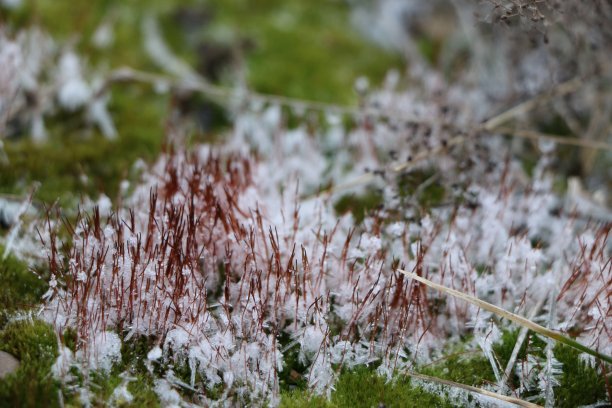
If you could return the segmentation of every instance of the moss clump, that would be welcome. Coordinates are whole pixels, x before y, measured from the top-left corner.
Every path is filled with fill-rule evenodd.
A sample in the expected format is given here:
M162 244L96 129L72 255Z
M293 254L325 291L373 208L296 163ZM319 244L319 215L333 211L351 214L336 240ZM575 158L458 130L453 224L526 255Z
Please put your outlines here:
M605 380L596 368L585 362L581 357L581 353L573 348L558 343L553 350L554 357L562 364L562 374L558 378L559 384L554 391L556 401L554 406L563 407L572 407L592 404L599 401L603 401L607 399ZM495 353L502 367L506 366L517 340L520 329L504 331L501 341L494 346ZM529 332L526 340L523 344L517 356L518 361L527 359L527 354L534 355L541 359L545 359L544 351L546 346L545 342L532 332ZM511 385L517 385L519 378L515 375L512 379ZM525 395L529 396L537 394L537 389Z
M84 122L84 112L69 113L63 112L45 116L45 122L49 137L48 142L38 145L30 141L26 128L12 140L5 141L5 148L10 164L0 164L0 193L25 193L34 181L42 182L35 199L53 204L59 197L62 208L71 208L84 194L96 198L101 191L115 198L120 181L129 176L129 171L136 159L153 160L159 154L163 139L163 119L167 111L169 96L156 94L148 87L132 84L121 84L112 87L109 110L119 134L117 141L110 141L101 136L97 129ZM139 9L139 5L128 6L118 1L94 0L85 5L66 0L44 0L28 3L7 15L7 24L15 29L36 25L49 32L52 37L61 41L71 37L78 31L80 38L76 45L77 52L88 65L102 64L104 68L111 67L129 66L150 71L156 69L140 45L140 24L134 11ZM113 15L115 41L110 50L97 50L90 42L91 35L104 18ZM153 11L160 10L165 1L142 2L141 6Z
M46 283L37 276L29 269L27 265L11 255L3 259L4 247L0 245L0 329L4 326L9 315L15 311L27 309L40 302L40 299L47 287Z
M133 399L130 405L134 407L144 407L155 408L160 406L159 399L153 389L154 386L153 382L149 376L142 374L138 374L135 381L130 382L127 387L129 392L133 395Z
M350 6L343 2L324 0L313 0L306 2L298 0L265 0L254 2L246 0L214 0L207 3L207 9L203 10L202 5L190 8L190 15L207 14L207 21L196 27L184 26L184 34L178 35L168 30L168 39L174 49L179 50L188 43L209 49L223 45L230 49L240 49L244 52L249 85L257 91L328 102L345 103L353 102L357 97L352 90L355 79L364 74L374 82L379 82L390 68L402 66L400 56L383 50L373 44L366 42L352 26L349 20ZM182 52L187 60L195 54L193 49ZM206 55L199 57L206 59Z
M296 346L292 349L287 351L283 357L284 359L284 365L283 369L279 374L279 379L281 390L291 392L291 391L306 390L307 386L307 381L306 376L308 367L301 363L299 359L299 347Z
M339 378L329 401L319 396L313 396L306 391L301 390L287 393L282 395L281 407L291 408L302 407L375 407L379 406L392 407L452 407L449 402L438 396L429 393L418 387L412 386L409 377L398 377L389 382L369 368L363 367L355 370L342 373Z
M147 353L154 347L155 341L154 337L138 336L129 340L122 340L121 351L121 361L113 367L110 373L95 373L90 379L98 387L90 387L95 393L96 398L104 403L108 402L113 392L123 381L122 375L125 374L135 379L129 382L127 387L133 398L130 404L123 404L120 406L132 406L137 407L141 406L156 407L160 405L158 398L153 390L154 386L153 380L145 364L147 357Z
M323 396L318 396L312 395L312 393L306 390L295 389L297 390L284 393L279 406L281 408L317 408L334 407L334 405Z
M481 386L486 383L495 381L494 374L488 360L482 356L466 358L459 353L450 356L429 366L423 368L420 372L427 375L456 382L463 384L475 386Z
M17 370L0 382L0 407L37 407L43 405L47 407L59 407L58 395L59 383L52 378L51 367L58 354L56 337L51 326L38 320L30 321L25 320L9 323L0 333L0 349L13 355L19 359L21 364Z
M400 199L405 202L409 200L414 200L425 210L435 206L441 204L446 195L446 191L444 187L433 179L435 173L428 171L416 171L400 175L397 180L397 185Z
M338 407L353 407L357 406L368 407L384 405L386 407L399 407L422 406L451 407L452 405L438 396L429 393L418 387L412 386L409 377L399 377L389 382L370 370L364 368L341 375L336 385L336 389L331 398L332 403Z
M121 362L115 370L122 371L129 371L135 373L147 373L147 369L144 362L146 361L148 352L154 347L155 341L154 337L139 336L128 341L124 340L122 341L121 350Z
M562 365L563 372L559 379L559 386L554 389L556 407L574 407L593 404L599 401L606 401L608 397L606 393L606 385L604 377L596 369L581 358L581 353L573 348L561 344L557 344L554 349L554 356Z
M161 405L154 389L154 382L153 377L144 364L148 351L153 347L154 339L150 337L139 336L127 341L122 341L121 352L121 361L113 366L110 372L94 371L87 376L74 368L73 373L75 380L74 385L87 388L90 392L90 402L95 406L107 406L111 401L113 393L125 380L126 376L130 378L127 388L132 397L132 401L112 401L113 406L130 407L157 407ZM64 389L64 396L67 405L81 406L80 396L72 390ZM76 333L70 329L63 333L64 344L74 352L76 344Z
M368 213L373 210L380 208L384 202L382 194L379 191L371 190L362 195L347 194L341 197L336 201L334 208L337 214L343 214L351 212L355 220L356 224L360 224Z
M149 375L143 374L132 375L128 374L132 378L126 386L132 397L131 402L123 401L113 401L112 406L127 407L144 407L153 408L161 406L159 400L153 389L154 387L153 381ZM95 406L109 406L111 401L114 390L121 385L124 381L120 373L114 370L110 373L98 372L94 372L90 374L86 387L92 392L91 399L91 403ZM67 403L77 406L82 404L77 394L71 394L66 397Z
M514 329L512 330L505 330L502 334L501 341L495 344L493 348L500 363L504 366L508 363L519 336L520 329ZM539 357L545 358L544 350L547 344L542 340L534 332L529 331L525 340L517 356L517 360L523 360L527 358L527 351L530 354L535 354Z

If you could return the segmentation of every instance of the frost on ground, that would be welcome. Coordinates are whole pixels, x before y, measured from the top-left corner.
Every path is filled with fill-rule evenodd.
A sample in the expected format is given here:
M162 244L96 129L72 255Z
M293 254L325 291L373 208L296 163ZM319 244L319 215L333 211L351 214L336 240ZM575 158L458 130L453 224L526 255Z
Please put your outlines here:
M64 258L57 250L59 243L51 239L44 241L55 282L48 294L44 315L60 331L76 328L83 364L105 369L117 358L116 335L153 337L157 344L148 354L149 364L186 364L191 372L190 384L180 383L169 369L155 387L167 403L177 403L180 394L172 391L183 386L198 390L204 402L208 391L221 386L223 397L275 401L279 394L279 377L287 353L299 349L299 359L309 367L308 383L316 393L330 393L339 368L375 363L383 376L430 359L465 332L474 330L476 342L490 359L499 378L504 368L497 366L490 346L505 323L490 319L490 314L452 298L429 291L394 270L400 267L526 316L543 299L555 298L555 329L573 332L581 342L604 353L611 354L609 284L612 274L608 223L593 220L552 192L550 168L555 146L545 144L531 181L496 136L476 137L419 163L405 171L434 170L449 193L448 200L425 212L399 192L401 176L388 170L387 149L403 144L395 125L362 123L348 133L331 126L329 132L340 132L341 153L329 161L325 155L325 135L308 133L307 128L285 129L274 105L259 113L251 112L237 116L236 127L223 146L202 145L190 152L167 153L143 175L141 185L106 219L97 210L81 216L74 229L72 250ZM374 171L385 203L357 226L351 216L334 213L334 193L317 193L317 181L339 186L361 173L364 162ZM444 131L418 128L403 151L444 143ZM547 387L545 367L535 364L528 374L545 393ZM380 94L380 98L407 98L411 95ZM281 345L283 335L291 340Z
M545 47L538 36L528 48L526 37L476 31L471 8L456 0L458 42L450 41L439 68L453 73L450 79L416 56L406 79L392 71L382 87L368 92L367 81L359 81L360 108L346 118L346 111L297 112L242 91L234 110L233 126L221 143L187 148L175 142L151 168L145 166L139 184L122 183L122 199L114 203L103 194L97 206L81 213L64 243L52 217L45 226L28 225L10 241L15 254L33 256L39 249L33 237L40 238L52 274L41 315L63 336L68 330L76 332L76 352L63 346L52 372L67 384L75 382L73 369L108 371L121 360L121 343L144 336L154 341L144 364L155 378L154 389L163 405L182 405L181 389L191 390L202 404L229 401L278 403L280 389L279 374L294 353L305 367L308 384L318 394L330 394L341 368L373 364L384 377L432 361L468 332L490 362L498 383L489 388L520 397L535 388L549 402L560 369L549 344L544 362L531 355L514 369L521 383L511 391L491 347L509 324L461 301L427 289L396 271L399 267L522 315L547 316L548 327L576 336L580 342L607 355L612 354L610 288L612 273L609 209L583 192L575 180L564 195L555 186L556 145L542 140L535 146L539 157L529 177L523 169L518 143L502 139L515 129L495 130L504 123L497 114L544 91L561 92L553 104L560 114L588 112L607 95L596 91L605 72L607 30L595 35L581 23L556 43L556 31L544 32L557 47ZM109 138L117 134L106 108L108 97L102 81L88 75L82 60L70 50L61 49L40 31L31 30L10 39L0 36L0 132L10 134L16 118L38 139L45 139L44 117L58 110L83 111ZM356 9L353 20L364 30L381 23L395 40L371 38L394 49L409 41L420 17L432 15L441 2L403 9L400 1L379 1L376 14ZM338 214L336 203L344 193L379 196L381 204L359 221L350 214ZM152 18L143 22L148 51L162 65L175 57L165 47ZM528 128L551 116L533 108L510 118ZM536 32L553 26L543 19L532 20L520 9L514 17ZM561 80L578 77L585 90L567 95L556 89ZM116 403L131 400L128 375L110 397ZM579 59L569 44L573 36L595 46ZM503 10L515 1L491 2L490 18L504 20ZM611 9L601 6L601 13L584 12L586 27L591 27ZM198 81L178 60L168 74ZM595 124L571 131L599 138ZM471 56L464 73L457 62L465 52ZM86 402L92 393L84 386L77 391ZM176 373L186 367L190 375L188 381ZM403 14L410 30L395 21ZM432 200L431 186L443 192ZM449 392L437 386L428 386L437 393ZM418 46L406 50L412 59ZM288 116L299 124L289 128Z

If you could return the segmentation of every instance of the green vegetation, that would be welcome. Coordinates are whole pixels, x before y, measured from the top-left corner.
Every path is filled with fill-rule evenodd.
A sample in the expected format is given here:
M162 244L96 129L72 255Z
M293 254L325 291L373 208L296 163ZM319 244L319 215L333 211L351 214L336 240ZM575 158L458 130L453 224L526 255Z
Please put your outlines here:
M160 151L163 139L162 114L165 108L165 97L161 96L157 99L147 98L146 90L136 86L113 93L110 109L119 132L119 138L115 141L108 140L96 132L89 134L81 129L82 124L76 123L77 117L59 118L49 121L50 141L44 144L36 144L27 137L5 143L5 150L11 162L0 166L0 193L25 193L35 180L42 183L34 198L50 204L59 199L63 208L72 208L85 195L95 198L100 192L104 192L112 197L116 196L120 181L130 176L130 170L137 159L152 161ZM140 100L148 101L143 104Z
M417 387L413 387L409 378L398 378L388 383L385 379L366 369L359 369L353 372L341 375L336 386L336 390L331 399L332 403L339 407L369 406L378 406L382 403L387 407L431 406L442 407L451 407L452 405L438 397L428 393Z
M382 377L378 376L372 369L360 368L353 371L348 371L341 374L331 395L329 402L323 397L312 396L307 392L300 390L284 393L280 406L285 408L320 407L376 407L380 406L391 407L452 407L452 404L439 397L429 393L418 387L412 385L409 377L398 377L388 382Z
M341 197L337 200L334 206L336 213L340 215L351 212L355 220L356 224L360 224L368 213L379 208L383 203L383 197L381 192L375 190L371 190L361 195L349 194Z
M427 375L456 382L463 384L481 387L488 382L494 382L495 378L489 361L481 355L473 356L468 353L464 354L460 352L450 354L449 356L429 366L423 367L420 372ZM465 355L469 356L466 359Z
M215 19L209 32L212 38L222 39L226 27L242 27L237 35L251 39L254 43L252 51L247 52L248 81L256 90L306 99L345 103L354 101L353 83L361 75L368 76L375 83L379 82L390 68L400 66L400 59L364 41L348 22L348 5L340 1L320 0L305 2L297 0L267 0L255 2L244 0L214 0L212 10Z
M403 65L400 58L364 41L349 22L349 6L343 2L331 0L315 0L307 2L296 0L266 0L254 2L246 0L215 0L204 3L192 0L187 1L137 0L127 3L117 0L96 0L80 4L67 0L26 1L26 6L9 14L9 25L20 26L38 23L58 39L74 38L76 32L79 52L93 64L103 61L113 67L128 65L138 69L157 70L143 51L139 17L146 13L161 17L163 31L173 49L187 61L204 71L211 66L211 58L223 65L246 65L248 84L257 91L275 93L294 97L341 103L353 102L355 98L352 87L356 78L364 74L377 84L390 68ZM114 44L107 50L96 49L90 41L96 29L104 20L114 25ZM234 50L245 57L245 61L233 61L230 55ZM229 77L222 71L219 79Z
M428 209L434 206L441 204L445 197L446 192L443 186L438 183L434 172L420 171L414 171L409 173L400 175L397 180L400 199L405 200L413 200L420 205L421 208Z
M281 390L288 391L292 391L297 389L302 390L307 390L307 381L308 369L304 364L300 362L299 355L299 346L295 345L294 347L286 352L284 358L284 365L283 369L279 374L279 379ZM281 345L285 343L281 341Z
M505 367L507 364L510 358L519 336L520 329L515 329L513 330L507 330L502 333L501 341L494 346L494 350L498 359L500 364ZM531 354L543 358L545 357L544 350L547 344L534 334L536 333L530 331L517 355L517 360L523 360L527 358L527 351Z
M0 381L0 407L39 407L44 400L44 407L59 407L58 395L59 385L51 373L51 367L58 355L56 336L51 326L37 320L22 320L7 324L0 333L0 349L14 355L21 363L17 371Z
M583 360L580 352L568 346L557 344L554 350L554 354L561 364L563 368L563 372L559 380L559 386L555 388L555 406L566 408L592 404L601 401L606 401L609 397L606 392L606 383L604 378L595 367ZM604 364L600 362L596 364Z
M0 329L2 329L10 314L19 311L27 310L40 302L40 299L46 289L46 283L29 270L28 266L11 255L3 260L4 247L0 244Z
M159 16L163 32L172 49L217 85L232 86L243 67L248 85L257 91L320 101L347 104L355 103L354 80L362 74L378 84L390 68L403 65L401 59L366 42L350 27L347 3L333 0L212 0L207 2L151 0L94 0L82 3L69 0L27 0L24 7L2 16L2 22L14 28L38 24L58 40L74 39L75 48L91 68L128 66L151 72L160 72L143 50L139 19L144 10ZM36 180L42 183L34 199L49 204L58 200L62 208L73 208L83 196L97 197L101 192L116 198L121 180L134 178L133 165L139 158L149 162L157 157L164 145L164 124L171 108L179 107L201 130L190 136L199 140L214 139L227 124L224 112L201 95L180 96L155 93L148 85L113 84L109 109L119 133L117 140L108 140L82 120L82 112L57 114L45 118L50 140L44 144L32 143L25 131L3 144L11 163L0 165L0 193L25 194ZM68 405L79 406L78 396L61 388L49 371L58 354L56 336L50 326L37 320L8 321L12 314L29 310L38 303L47 285L22 262L12 256L0 261L0 349L15 355L22 363L16 372L0 382L0 406L59 406L60 388ZM369 367L341 373L329 400L311 395L306 389L306 367L299 362L297 350L286 355L285 368L280 374L283 407L368 407L452 406L448 402L413 385L409 377L398 377L388 383ZM90 384L94 406L106 405L114 389L124 381L123 374L134 378L127 386L134 398L130 406L160 406L144 359L155 339L141 338L122 343L122 361L108 373L93 372L87 379L75 371L78 385ZM606 383L596 368L584 362L576 350L558 344L553 352L564 368L555 392L557 406L570 407L606 400ZM418 370L425 374L479 387L495 380L490 364L483 356L461 350ZM398 179L401 200L414 200L423 210L441 204L447 192L428 172L413 172ZM357 224L384 203L382 193L370 189L361 195L344 195L334 204L337 214L352 213ZM113 22L114 43L109 49L97 49L89 39L103 20ZM506 365L518 336L518 330L505 332L494 350L502 366ZM543 358L544 342L531 333L518 356L525 360L527 352ZM418 46L428 61L435 64L442 45L433 39L423 39ZM559 148L562 156L570 158L566 174L579 173L580 161L575 148ZM572 134L561 119L539 129L553 134ZM187 380L190 371L185 365L174 368L178 377ZM74 334L66 333L64 341L74 351L77 346ZM532 173L536 156L522 159L527 172ZM187 17L192 18L190 25L177 23Z
M235 66L246 64L249 84L256 90L301 98L341 103L354 102L353 83L359 75L369 76L375 82L379 82L389 68L400 64L399 58L363 41L348 22L348 5L336 1L320 0L313 2L270 0L254 3L242 0L214 1L204 5L198 2L136 1L129 4L116 0L97 0L80 4L65 0L27 1L24 7L8 13L7 26L15 28L37 24L58 40L74 39L77 51L93 70L99 65L112 68L127 66L151 72L160 72L143 50L140 23L143 10L160 17L163 31L171 47L184 59L205 72L212 65L223 74L213 81L229 86L236 80L229 75ZM119 182L128 176L131 165L139 158L149 161L157 157L163 144L164 123L171 100L169 96L155 93L150 87L136 84L120 84L112 87L112 97L109 108L119 134L118 141L108 141L97 130L83 123L80 113L59 115L45 118L51 141L42 145L33 144L25 134L4 144L11 164L0 165L0 193L25 193L36 180L42 184L35 198L50 204L59 199L64 208L74 206L83 195L94 197L103 192L113 198L117 195ZM188 95L174 100L206 135L209 140L226 124L222 111L200 96ZM112 23L115 42L107 49L98 49L90 42L95 30L104 20ZM245 61L226 60L246 37L253 43L240 53ZM191 23L179 24L181 18L191 18ZM216 54L218 60L210 60Z
M154 338L139 336L129 340L123 340L121 350L121 361L114 365L109 373L98 371L92 372L88 378L84 378L83 373L73 370L79 386L87 385L91 392L92 403L96 406L106 406L111 399L114 390L128 379L127 388L133 398L131 403L115 401L119 406L148 407L158 407L160 404L156 394L153 390L154 386L153 379L145 365L147 353L153 347ZM74 352L76 351L76 333L72 330L67 330L64 334L64 344ZM66 393L65 397L68 402L76 406L82 405L76 393Z

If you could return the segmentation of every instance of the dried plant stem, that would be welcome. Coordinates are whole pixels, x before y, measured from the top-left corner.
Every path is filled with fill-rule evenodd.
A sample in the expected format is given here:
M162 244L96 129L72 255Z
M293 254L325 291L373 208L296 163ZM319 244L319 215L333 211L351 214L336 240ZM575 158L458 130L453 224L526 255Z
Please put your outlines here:
M510 136L528 139L551 141L559 144L568 145L586 148L612 151L612 145L602 142L587 139L571 138L547 134L530 130L516 129L501 127L496 129L496 131L502 134L506 134Z
M591 355L608 363L612 364L612 357L605 355L555 331L546 328L523 317L510 312L477 298L450 288L437 284L416 274L398 268L397 271L432 288L450 295L464 300L474 305L507 319L528 329L559 342Z
M191 76L185 79L177 78L172 76L147 72L133 69L129 67L124 67L114 71L107 79L108 84L115 82L138 82L152 84L164 84L174 87L203 93L211 97L223 100L245 98L255 101L281 105L300 111L307 110L322 111L356 117L375 116L381 118L396 119L419 124L432 125L432 121L413 116L406 112L399 110L388 110L382 113L380 109L364 107L355 107L279 95L256 92L249 90L232 89L219 86L210 83L203 78Z
M499 114L485 122L483 128L490 131L498 128L503 124L518 116L523 114L531 110L544 100L547 100L555 96L561 96L576 91L582 84L582 80L579 78L573 78L556 86L549 91L521 103Z
M433 382L444 385L459 388L471 392L476 393L510 403L523 407L536 408L541 408L541 406L533 403L516 398L499 394L480 388L459 383L439 378L416 373L407 370L406 374L414 378L425 381Z
M393 167L392 170L395 172L400 172L405 170L421 162L447 151L449 147L461 144L465 142L466 138L462 136L457 136L450 139L445 146L441 146L428 151L424 151L415 156L412 161L399 164Z

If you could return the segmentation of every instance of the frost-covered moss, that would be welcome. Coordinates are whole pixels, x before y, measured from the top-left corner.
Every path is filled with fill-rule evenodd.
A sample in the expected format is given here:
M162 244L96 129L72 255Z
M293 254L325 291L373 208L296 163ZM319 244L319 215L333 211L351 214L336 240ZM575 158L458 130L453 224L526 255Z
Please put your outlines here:
M91 135L71 126L70 121L52 121L49 126L50 138L49 143L37 144L24 137L4 144L9 159L8 163L0 164L0 192L11 193L25 193L36 180L41 183L34 198L51 204L59 198L62 205L70 207L77 203L84 196L96 197L101 191L113 197L117 196L120 180L129 177L132 166L139 159L151 159L159 153L163 138L162 127L162 117L164 98L142 103L137 101L146 97L142 89L134 88L115 93L110 107L120 135L116 141L109 140L95 132Z
M252 49L244 53L249 83L255 90L305 98L344 103L354 99L352 83L360 75L371 76L374 81L380 81L388 69L399 62L396 56L390 55L363 41L350 25L347 6L341 3L319 0L314 4L310 2L269 0L255 5L245 1L213 2L204 6L195 2L138 2L128 5L118 1L92 1L85 6L64 0L24 3L23 7L7 13L7 26L14 29L31 26L34 21L56 39L65 41L78 31L76 49L91 70L99 70L98 63L110 69L126 66L149 71L159 71L147 55L141 42L140 21L144 9L160 16L164 34L172 47L183 59L196 64L201 55L198 44L221 44L230 50L240 38L250 38L254 43ZM29 141L29 135L23 134L16 140L6 141L5 148L11 164L0 166L0 193L24 193L35 180L43 183L35 197L50 204L59 198L62 205L73 205L84 195L97 196L101 191L114 198L120 181L129 174L130 167L138 158L151 159L159 153L163 138L163 128L169 102L169 96L154 93L149 87L133 84L112 86L109 109L119 135L118 141L108 141L83 122L78 114L66 114L45 118L51 141L43 145L36 145ZM112 23L114 41L109 49L99 49L92 45L91 38L95 30L106 19ZM197 107L187 112L196 122L204 120L213 128L213 134L225 123L222 112L215 108L202 113ZM211 20L203 24L181 28L176 19L181 9L194 15L209 13ZM282 23L285 18L291 18L291 24Z
M9 26L26 26L35 21L61 40L79 32L76 48L94 68L101 64L112 68L124 65L157 72L164 68L155 66L142 49L139 19L144 11L159 15L163 34L176 52L194 66L209 64L208 55L201 47L216 47L244 54L244 61L225 61L219 69L230 71L241 63L245 64L247 83L256 90L302 98L344 103L355 100L351 86L358 75L370 76L375 84L398 59L375 48L359 39L348 24L347 4L327 0L301 1L263 0L255 5L245 0L212 0L205 7L195 1L136 1L129 4L115 0L101 0L80 4L65 0L27 2L22 10L8 16ZM111 113L119 132L118 141L108 141L86 125L80 116L61 114L46 118L51 140L48 145L34 145L22 134L5 142L10 164L0 168L0 192L24 193L35 180L43 183L35 198L50 203L59 198L62 205L69 208L83 195L95 197L101 192L116 198L120 180L131 177L130 168L136 159L154 159L161 150L164 120L176 106L193 116L217 124L223 121L222 112L214 111L212 121L201 108L209 103L204 97L158 95L146 86L134 84L112 86ZM279 376L284 406L420 406L443 405L444 401L413 386L408 379L399 378L389 384L366 368L341 374L330 401L308 394L304 377L308 368L298 361L299 351L293 350L283 355L285 366ZM10 323L0 335L9 350L22 358L23 366L1 389L3 405L30 405L30 395L36 395L54 405L58 383L42 384L40 378L49 378L50 352L40 356L30 350L50 344L47 326L35 322L29 325ZM123 343L122 361L106 374L94 372L86 380L77 373L78 385L89 387L93 404L105 404L127 375L135 377L127 386L134 398L131 405L158 405L153 380L143 362L152 339L138 339ZM564 373L555 392L558 406L572 406L606 399L603 376L594 368L582 363L578 354L572 350L557 347L554 354L562 362ZM22 310L37 302L44 287L17 259L9 258L0 267L0 299L7 309L2 312ZM451 355L419 369L424 373L466 384L481 385L494 380L489 362L477 353L471 355ZM425 184L435 173L417 171L399 178L398 197L427 211L445 201L448 192L438 183ZM386 201L378 191L368 191L362 196L344 196L337 200L335 210L339 215L351 211L358 224ZM115 43L107 50L95 49L88 39L104 17L114 20ZM501 345L494 348L502 367L507 361L518 336L516 331L504 333ZM430 63L437 63L443 45L424 37L417 45ZM521 160L528 173L533 174L539 154ZM176 375L185 382L191 373L185 364L174 367ZM177 24L177 18L192 18L201 11L196 24ZM65 392L66 402L79 405L77 394ZM223 85L233 84L223 74L213 80ZM209 140L217 135L197 134L198 140ZM208 397L219 398L224 391L212 390ZM65 341L75 350L75 340L66 335ZM528 351L525 345L518 358L526 360ZM558 129L541 127L544 132L563 133ZM28 382L31 376L33 384L18 383L15 377ZM543 357L537 347L529 354ZM182 396L188 399L194 396L185 391ZM532 243L530 249L540 250L540 246ZM436 308L445 301L435 301Z

